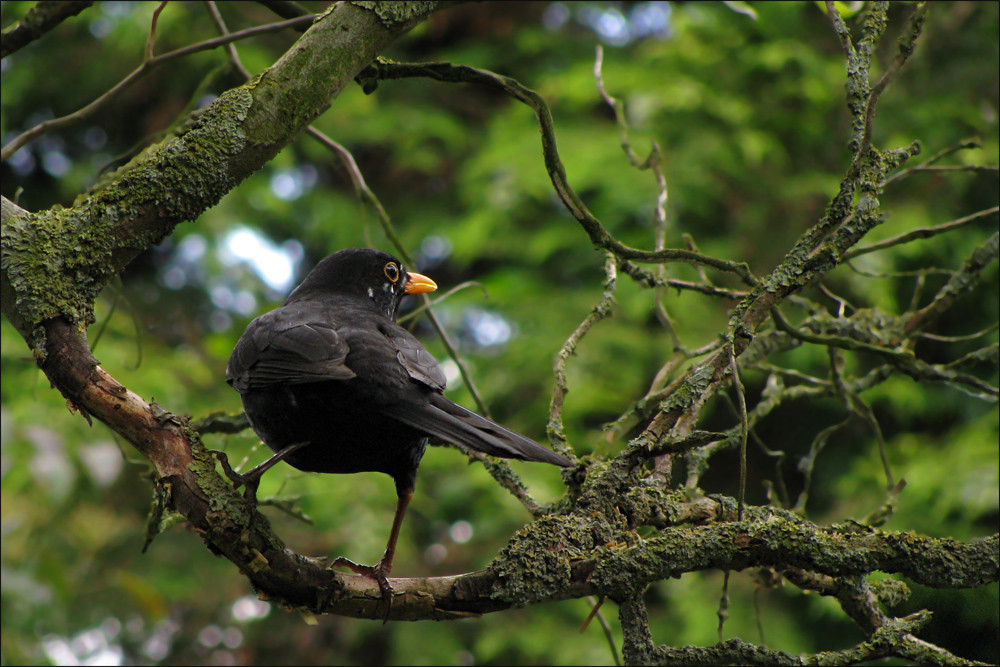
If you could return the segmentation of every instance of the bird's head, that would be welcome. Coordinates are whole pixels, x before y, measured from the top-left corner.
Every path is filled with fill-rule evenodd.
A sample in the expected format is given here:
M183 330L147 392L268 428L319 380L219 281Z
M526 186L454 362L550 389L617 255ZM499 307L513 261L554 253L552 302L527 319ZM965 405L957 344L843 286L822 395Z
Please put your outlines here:
M378 311L395 320L401 300L405 295L430 292L437 289L436 283L428 277L407 271L396 257L378 250L361 248L339 250L319 262L287 299L286 303L324 295L338 295L364 300L370 300Z

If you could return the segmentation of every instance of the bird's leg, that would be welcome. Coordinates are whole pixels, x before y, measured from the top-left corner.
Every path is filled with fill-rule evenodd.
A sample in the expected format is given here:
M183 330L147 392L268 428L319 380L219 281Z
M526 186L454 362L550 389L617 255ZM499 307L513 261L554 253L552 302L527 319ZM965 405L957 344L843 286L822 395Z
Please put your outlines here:
M215 456L220 463L226 476L234 483L234 489L242 485L245 489L244 497L247 501L249 510L252 517L257 505L257 491L262 475L276 464L295 452L309 444L307 440L289 445L282 449L260 464L245 473L237 473L231 466L225 453L218 450L206 450Z
M340 557L333 561L329 567L346 567L356 573L373 579L378 583L382 597L382 601L386 606L383 618L383 623L387 622L391 610L394 592L388 580L387 576L391 571L397 540L405 513L414 491L412 483L406 488L400 489L397 483L397 505L389 538L386 548L380 560L373 566L360 565L344 557Z

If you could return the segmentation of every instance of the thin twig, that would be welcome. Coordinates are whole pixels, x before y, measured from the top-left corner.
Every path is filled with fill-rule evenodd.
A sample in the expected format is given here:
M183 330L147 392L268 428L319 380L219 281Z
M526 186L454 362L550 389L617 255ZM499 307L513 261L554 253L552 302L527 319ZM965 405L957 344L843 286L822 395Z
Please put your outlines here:
M661 168L660 150L658 144L653 140L650 152L645 161L640 161L632 149L628 134L628 125L623 103L609 94L605 88L602 71L603 61L603 46L597 45L596 50L594 73L597 88L601 97L613 110L619 132L620 144L631 165L640 170L650 169L658 186L654 218L654 251L663 251L666 247L666 206L668 198L667 184ZM654 289L654 309L658 320L667 332L675 349L682 349L683 345L664 304L663 298L665 290L663 284L667 281L665 264L661 263L657 265L657 278L660 282Z
M718 642L722 643L724 639L724 625L729 616L729 602L728 587L731 571L727 569L724 573L723 585L718 607L716 612L718 619L717 632Z
M825 446L832 435L850 422L850 416L838 423L823 429L814 437L807 455L800 460L798 468L803 475L803 486L792 511L804 516L806 512L806 506L811 488L812 479L816 458Z
M738 409L740 422L739 474L738 497L738 520L742 521L744 517L747 469L747 449L748 427L747 411L744 385L741 380L734 347L730 343L729 348L729 357L732 380L736 395L736 404Z
M907 173L922 172L956 172L967 171L975 173L995 173L1000 171L1000 167L989 165L950 165L928 166L919 165L908 170ZM888 178L883 185L889 182Z
M763 621L763 611L760 602L760 595L762 590L764 590L762 586L758 584L754 590L753 597L754 613L759 639L760 646L766 647L766 642Z
M923 296L925 286L926 286L926 275L921 275L916 277L913 292L911 296L910 303L908 304L907 311L914 311L918 308Z
M209 0L205 4L211 18L222 35L226 35L230 34L227 26L217 7L216 2ZM249 80L252 76L242 63L235 45L231 43L226 45L226 49L230 60L236 68L245 79Z
M404 263L413 267L412 259L391 223L390 218L379 200L367 184L361 171L349 150L314 127L310 125L305 131L324 145L338 154L346 167L359 197L373 208L387 236L396 249ZM428 309L428 320L437 333L448 354L456 363L463 381L470 392L478 408L485 416L489 417L489 410L476 387L466 366L455 346L432 310ZM424 306L430 305L430 298L423 294Z
M471 287L479 287L482 291L484 297L488 296L485 287L477 281L470 280L459 284L453 287L447 291L422 304L406 314L397 319L397 323L403 323L411 319L436 306L460 291L464 290Z
M886 490L892 489L896 485L886 450L886 446L880 425L871 408L858 394L850 390L843 376L843 367L844 359L842 350L828 346L827 350L830 363L830 374L833 386L845 409L850 413L857 415L868 424L877 442L879 454L886 480Z
M615 638L610 625L600 610L601 605L604 599L603 597L598 600L592 596L588 596L588 601L593 605L593 609L589 617L587 622L596 616L601 626L615 665L621 667L622 663L617 647ZM586 626L586 622L584 628L581 628L581 633Z
M683 262L710 267L720 271L737 275L748 285L756 285L758 281L746 262L729 261L675 248L648 251L630 247L617 240L590 211L569 183L558 151L551 112L542 97L515 80L485 70L443 62L413 64L377 62L358 76L376 79L398 79L422 76L441 81L483 84L498 89L527 105L533 110L539 123L545 165L551 181L562 203L586 231L595 246L609 250L619 257L645 263Z
M617 274L614 256L608 251L605 261L605 274L604 289L600 300L573 332L557 354L554 365L555 385L551 399L547 429L550 441L557 451L572 456L572 451L568 444L562 419L562 409L566 394L569 390L565 367L569 357L573 355L580 341L584 337L594 324L610 315L615 299L614 295L617 281Z
M145 61L117 84L88 105L70 114L57 118L47 120L20 134L5 145L0 153L0 162L5 162L15 153L27 143L50 132L63 129L89 118L150 71L162 64L194 53L215 48L236 41L263 34L310 24L315 18L315 14L306 17L255 27L188 46Z
M168 3L164 0L154 9L152 16L149 34L146 44L144 55L144 62L153 59L154 46L156 38L158 19L161 13Z
M359 198L373 208L387 236L393 244L405 264L412 266L413 262L391 223L388 215L378 198L368 186L365 179L351 153L343 146L311 125L306 131L341 158L351 178ZM466 451L471 457L481 462L492 477L522 503L534 517L544 513L543 508L530 496L525 485L507 461L488 457L478 452ZM462 358L432 309L430 299L424 293L423 300L428 320L437 333L450 358L456 363L462 378L482 414L489 417L489 410L480 395Z
M995 323L978 332L972 334L953 336L946 336L921 332L919 337L942 342L961 342L975 339L988 334L1000 328L1000 323Z
M850 260L858 256L905 243L918 239L925 239L960 228L970 223L980 219L1000 212L1000 206L995 206L946 223L934 226L919 228L867 246L853 248L844 254L844 261Z
M908 59L912 55L916 41L920 34L930 3L926 2L919 2L910 16L908 29L905 35L898 41L899 49L898 54L877 82L872 88L867 100L864 116L864 134L854 163L858 165L862 155L866 154L871 145L875 111L876 107L881 95ZM873 17L870 23L877 24L877 28L873 27L871 31L876 40L884 28L885 21L884 16L887 3L882 6L873 7ZM876 19L875 12L880 15Z
M622 272L648 287L654 287L671 288L684 291L692 291L711 296L734 300L740 300L747 296L748 292L717 287L709 284L704 284L655 276L651 273L631 262L619 259L617 263L618 267Z
M934 154L921 164L898 171L883 181L882 186L883 187L897 180L904 178L914 172L919 171L931 171L930 167L945 157L958 151L966 149L982 148L982 144L978 141L969 139L961 142L955 145L941 150Z

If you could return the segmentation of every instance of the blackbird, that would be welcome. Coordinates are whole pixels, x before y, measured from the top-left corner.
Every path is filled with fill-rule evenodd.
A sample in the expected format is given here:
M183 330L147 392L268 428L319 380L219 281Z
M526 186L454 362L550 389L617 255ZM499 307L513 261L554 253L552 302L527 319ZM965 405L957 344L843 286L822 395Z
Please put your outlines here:
M378 582L389 613L393 590L387 581L402 520L414 490L417 469L430 436L494 456L572 466L572 461L443 397L446 379L436 360L412 334L394 322L403 296L434 291L438 286L426 276L408 272L394 256L373 249L346 249L322 259L280 307L252 320L230 356L225 379L239 392L251 427L275 455L243 476L227 471L253 494L261 475L281 459L303 471L330 473L382 472L394 479L398 504L384 555L374 566L362 566L340 557L330 565L347 567Z

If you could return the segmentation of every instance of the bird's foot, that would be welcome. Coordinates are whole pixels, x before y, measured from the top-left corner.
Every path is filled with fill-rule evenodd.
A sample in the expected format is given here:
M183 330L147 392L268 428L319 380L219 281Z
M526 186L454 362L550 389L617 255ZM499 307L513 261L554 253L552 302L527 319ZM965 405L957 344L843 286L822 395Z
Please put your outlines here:
M372 579L378 584L381 594L381 604L385 604L385 609L382 615L384 625L387 622L391 611L394 594L393 588L389 582L387 576L391 569L391 563L386 563L385 557L373 566L358 564L344 557L339 557L329 564L329 568L340 567L346 567L355 573Z
M257 506L257 492L262 475L277 463L309 444L308 442L299 442L285 447L260 464L245 473L238 473L231 466L225 453L218 450L207 450L210 454L214 455L221 465L225 474L234 483L234 489L243 486L245 490L244 496L247 502L247 508L251 518L255 513Z
M210 449L206 451L213 455L220 463L225 474L233 484L233 488L236 489L243 485L245 490L244 495L247 505L247 510L251 518L254 514L257 506L257 492L259 485L261 476L263 471L258 472L256 467L246 473L239 473L234 470L228 460L228 456L225 452Z

